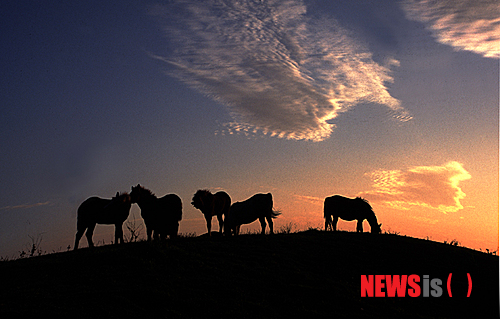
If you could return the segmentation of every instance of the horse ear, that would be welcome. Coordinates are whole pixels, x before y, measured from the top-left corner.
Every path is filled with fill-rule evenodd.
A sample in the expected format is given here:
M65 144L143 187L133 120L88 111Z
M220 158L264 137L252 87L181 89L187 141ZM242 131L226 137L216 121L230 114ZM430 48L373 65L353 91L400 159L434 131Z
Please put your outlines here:
M119 197L119 192L117 192L115 196L115 197Z

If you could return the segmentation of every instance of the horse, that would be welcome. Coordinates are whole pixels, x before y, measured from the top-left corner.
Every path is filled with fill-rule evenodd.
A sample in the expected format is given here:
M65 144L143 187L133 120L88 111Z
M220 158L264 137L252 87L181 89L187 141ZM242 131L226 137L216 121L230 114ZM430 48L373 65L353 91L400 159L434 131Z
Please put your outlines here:
M273 219L278 217L281 214L273 211L273 204L272 193L266 194L256 194L244 201L235 203L231 205L229 212L225 220L225 236L231 236L233 232L236 236L239 234L241 225L251 223L258 219L260 221L262 229L262 234L265 234L266 220L268 222L270 230L270 234L273 234Z
M137 203L141 210L141 215L146 225L147 239L149 243L152 239L152 236L157 239L165 239L168 235L171 239L176 237L178 232L179 223L182 219L182 202L179 196L175 194L168 194L160 198L158 198L149 190L138 184L136 187L132 186L132 190L130 194L132 203Z
M357 220L357 232L363 232L363 221L366 219L370 225L371 229L371 233L381 233L381 224L379 224L371 206L366 199L359 197L353 199L337 195L325 198L324 205L325 231L329 229L336 231L337 222L339 218L349 221Z
M224 191L220 191L214 194L207 190L198 190L194 195L191 204L196 208L200 210L204 215L206 221L207 227L208 235L211 236L211 221L213 216L217 216L219 224L219 233L223 234L223 229L224 225L223 216L227 216L231 205L231 199L229 195Z
M97 197L91 197L85 200L79 207L77 211L77 231L75 241L74 250L78 249L80 239L86 231L86 235L89 247L94 247L92 239L96 224L115 224L115 244L123 243L123 231L122 226L124 222L128 217L131 206L131 198L129 194L125 192L120 194L117 192L115 197L111 199L105 199Z

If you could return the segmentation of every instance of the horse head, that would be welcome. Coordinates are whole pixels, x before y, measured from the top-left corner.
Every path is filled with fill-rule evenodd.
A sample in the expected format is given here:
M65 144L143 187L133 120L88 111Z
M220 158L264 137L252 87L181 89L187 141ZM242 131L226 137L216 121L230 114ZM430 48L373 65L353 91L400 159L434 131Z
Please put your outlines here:
M140 189L139 188L141 187L139 183L138 185L134 187L134 186L131 187L131 191L130 195L133 203L137 203L138 200L140 196L139 191L140 193Z
M360 208L365 211L367 221L369 222L371 229L371 233L377 234L381 233L381 225L383 224L379 224L376 217L372 207L366 199L360 197L356 197L355 200L357 200Z
M371 233L378 234L382 233L381 232L381 224L382 226L381 222L380 224L377 223L373 226L371 226Z
M142 200L147 196L154 196L154 194L150 191L145 188L139 184L136 184L138 185L134 187L133 185L131 188L132 190L130 194L132 204L133 203L137 203Z
M115 196L115 197L112 198L112 202L110 203L116 204L120 206L124 205L130 207L132 203L131 196L126 192L121 193L121 195L118 191Z
M210 191L206 190L198 190L194 195L191 203L195 208L200 209L204 214L205 210L213 208L213 199L213 195ZM211 211L210 211L206 213L211 213Z

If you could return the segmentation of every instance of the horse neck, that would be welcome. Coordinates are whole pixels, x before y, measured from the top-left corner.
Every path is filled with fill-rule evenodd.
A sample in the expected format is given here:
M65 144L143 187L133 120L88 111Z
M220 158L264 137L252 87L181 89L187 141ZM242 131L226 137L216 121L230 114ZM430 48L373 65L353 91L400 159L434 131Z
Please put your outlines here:
M378 222L376 217L374 213L372 212L374 211L370 211L370 212L367 217L368 218L366 218L368 222L370 225L370 227L378 226Z
M147 194L147 193L142 195L140 200L137 203L141 208L148 207L152 205L156 202L157 198L153 193Z
M131 203L129 202L127 203L123 203L123 204L119 209L117 213L121 218L124 222L128 217L130 213Z
M199 202L201 205L199 209L201 210L203 214L207 215L208 214L212 214L212 213L214 209L215 198L214 194L213 194L208 191L202 191L199 196L198 198Z

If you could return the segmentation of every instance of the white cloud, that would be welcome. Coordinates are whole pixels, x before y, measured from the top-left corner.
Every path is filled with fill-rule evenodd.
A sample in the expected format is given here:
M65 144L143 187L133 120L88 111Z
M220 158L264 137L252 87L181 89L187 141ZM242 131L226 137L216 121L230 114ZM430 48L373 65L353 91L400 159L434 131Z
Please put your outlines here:
M401 170L378 170L368 174L372 180L373 184L373 190L365 192L359 195L376 202L380 202L386 205L394 208L406 210L416 206L434 209L445 213L457 211L463 209L461 201L466 195L459 186L460 182L468 180L472 177L463 167L460 163L453 161L440 166L423 166L411 167L405 171Z
M392 112L395 119L406 121L411 118L396 99L387 91L386 83L392 81L389 68L399 64L395 59L383 66L374 62L369 51L353 39L336 21L323 19L310 20L306 16L306 6L300 1L189 1L185 0L151 7L150 13L159 18L165 29L165 34L173 50L166 56L155 56L173 67L172 75L228 106L234 121L225 125L230 132L258 133L290 139L323 140L330 136L335 126L330 121L356 104L364 102L372 102L387 106Z
M425 23L427 27L432 31L438 42L449 45L459 50L465 50L474 52L489 58L500 58L500 4L498 0L404 0L403 6L408 18Z

